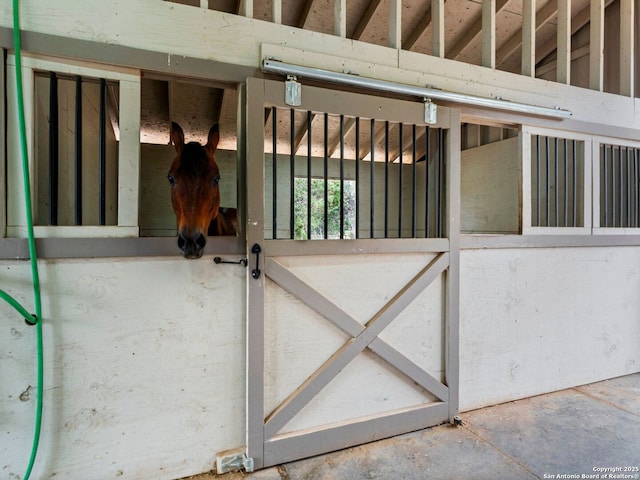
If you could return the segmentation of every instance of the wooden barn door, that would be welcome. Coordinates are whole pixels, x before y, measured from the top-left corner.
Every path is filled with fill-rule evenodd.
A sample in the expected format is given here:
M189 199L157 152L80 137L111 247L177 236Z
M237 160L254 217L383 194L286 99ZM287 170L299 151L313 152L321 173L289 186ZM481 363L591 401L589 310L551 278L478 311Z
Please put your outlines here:
M448 422L458 412L459 112L439 106L437 124L425 125L424 106L420 101L412 102L303 86L301 106L291 107L284 103L285 83L250 78L246 96L248 292L247 313L247 453L257 469Z

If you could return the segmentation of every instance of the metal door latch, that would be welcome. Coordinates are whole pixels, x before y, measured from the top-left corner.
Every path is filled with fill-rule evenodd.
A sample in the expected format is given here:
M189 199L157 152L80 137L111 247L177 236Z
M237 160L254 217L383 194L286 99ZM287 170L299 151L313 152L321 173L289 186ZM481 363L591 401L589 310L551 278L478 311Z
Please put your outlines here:
M245 258L241 259L237 261L226 261L221 259L223 258L219 257L214 257L213 261L214 261L215 264L238 264L247 267L249 261Z
M247 457L245 453L237 453L223 456L216 457L216 474L222 474L243 469L247 472L254 472L254 461L252 457Z

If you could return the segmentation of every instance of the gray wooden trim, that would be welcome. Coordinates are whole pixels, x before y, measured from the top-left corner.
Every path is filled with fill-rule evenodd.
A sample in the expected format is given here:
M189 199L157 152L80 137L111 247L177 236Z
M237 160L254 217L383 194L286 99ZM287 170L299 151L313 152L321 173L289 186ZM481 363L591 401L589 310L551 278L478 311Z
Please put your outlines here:
M251 277L250 271L254 268L264 270L263 261L265 251L260 257L261 264L256 265L256 256L250 253L254 244L263 244L264 234L264 170L263 166L264 152L264 117L263 96L264 86L261 80L249 78L247 82L245 118L247 139L246 148L246 187L248 194L246 201L247 214L246 219L246 228L247 250L249 257L248 269L246 330L247 340L247 389L246 408L247 456L254 459L255 468L262 468L264 464L263 454L264 442L264 357L265 351L264 340L264 289L265 275L261 274L257 279Z
M447 232L450 244L450 256L448 272L446 276L445 347L445 382L449 387L449 394L448 403L450 420L459 413L459 318L460 302L459 298L460 256L459 252L460 244L460 229L461 207L460 192L461 162L460 147L461 143L460 132L460 112L452 109L451 116L451 125L448 131L447 158L446 164L447 196Z
M440 252L449 251L449 239L445 238L437 239L371 239L349 240L269 240L264 242L270 256L338 255L371 254L428 252Z
M528 248L568 248L591 247L609 247L640 246L640 235L462 235L460 239L460 246L461 250L480 249Z
M449 254L445 252L439 255L426 266L379 310L366 324L366 328L356 337L348 341L317 370L271 414L265 424L265 438L271 438L277 433L321 390L381 333L397 316L449 266Z
M6 187L7 144L6 139L6 104L5 100L6 92L6 85L5 81L6 75L6 50L0 47L0 124L3 128L0 128L0 240L6 236L7 204L6 200L7 196Z
M265 447L264 466L270 466L345 448L354 445L382 439L409 432L423 429L446 422L448 417L448 409L446 404L440 403L435 403L408 408L374 417L358 419L328 428L308 430L278 436L266 442Z
M205 79L213 79L220 82L239 83L244 82L247 77L259 73L258 69L251 67L164 53L117 45L75 39L21 30L22 50L42 55L63 56L112 65L173 75ZM0 48L13 49L13 32L11 28L0 27Z
M38 258L48 259L57 258L79 258L124 257L180 256L175 237L144 237L140 238L36 238L36 247ZM236 237L209 237L204 254L229 255L240 255L245 256L245 244L243 239ZM20 239L9 238L0 240L0 259L29 259L27 239Z
M365 327L343 310L314 289L292 272L288 270L273 258L269 257L265 259L265 274L281 287L346 333L354 338L364 331ZM420 386L444 402L448 399L448 388L438 380L383 340L377 336L368 347L369 349Z

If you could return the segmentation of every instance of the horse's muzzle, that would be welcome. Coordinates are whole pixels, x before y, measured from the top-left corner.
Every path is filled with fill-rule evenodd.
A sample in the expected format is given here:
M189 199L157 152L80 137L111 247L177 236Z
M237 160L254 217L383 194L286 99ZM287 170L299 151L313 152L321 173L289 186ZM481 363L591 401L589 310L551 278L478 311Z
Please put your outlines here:
M180 232L178 236L178 246L182 252L184 257L188 259L199 259L203 254L207 239L202 233L198 233L194 236L185 235L184 233Z

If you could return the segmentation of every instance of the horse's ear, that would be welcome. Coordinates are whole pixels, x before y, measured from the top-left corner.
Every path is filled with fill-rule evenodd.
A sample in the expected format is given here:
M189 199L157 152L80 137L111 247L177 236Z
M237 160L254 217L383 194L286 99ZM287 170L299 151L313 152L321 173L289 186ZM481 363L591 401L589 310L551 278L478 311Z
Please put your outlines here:
M219 125L215 123L211 128L208 135L207 147L213 152L215 152L220 138Z
M170 138L175 147L178 154L182 149L184 145L184 133L180 125L175 122L171 122Z

